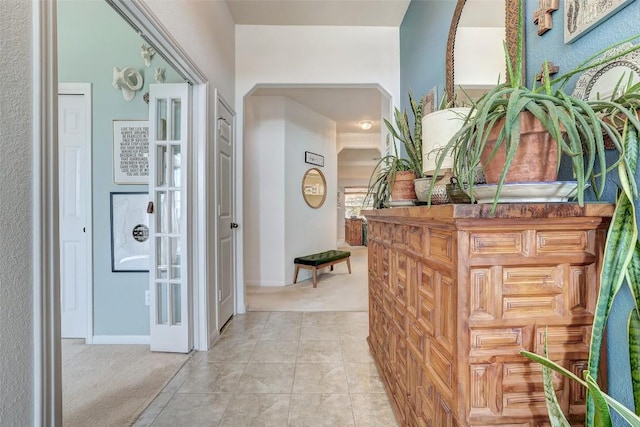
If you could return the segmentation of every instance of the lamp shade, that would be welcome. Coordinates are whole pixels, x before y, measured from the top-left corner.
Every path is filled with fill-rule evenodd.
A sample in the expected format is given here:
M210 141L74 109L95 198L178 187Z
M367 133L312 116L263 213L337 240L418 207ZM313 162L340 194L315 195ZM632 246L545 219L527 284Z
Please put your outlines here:
M428 176L434 174L439 157L439 149L445 146L461 127L469 114L471 109L468 107L456 107L447 109L439 110L426 115L422 119L422 147L423 173ZM440 171L442 175L449 169L453 169L453 153L450 152L443 162Z

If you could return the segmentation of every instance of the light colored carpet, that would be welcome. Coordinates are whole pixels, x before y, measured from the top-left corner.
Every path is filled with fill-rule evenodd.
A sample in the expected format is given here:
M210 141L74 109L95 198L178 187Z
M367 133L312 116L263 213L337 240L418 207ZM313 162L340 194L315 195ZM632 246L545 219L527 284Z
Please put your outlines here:
M335 264L333 273L327 268L324 273L318 275L317 288L313 288L312 280L310 279L286 287L246 287L247 311L368 311L367 247L349 247L344 249L351 251L351 258L352 274L348 274L346 263Z
M63 372L62 376L63 398L63 425L68 427L83 426L130 426L191 356L183 354L149 352L149 345L86 345L83 340L62 339L62 348Z

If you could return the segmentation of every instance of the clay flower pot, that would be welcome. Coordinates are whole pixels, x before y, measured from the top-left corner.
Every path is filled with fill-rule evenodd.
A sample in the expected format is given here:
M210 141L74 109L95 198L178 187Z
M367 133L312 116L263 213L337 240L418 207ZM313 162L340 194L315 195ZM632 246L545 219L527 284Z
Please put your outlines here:
M414 187L414 182L416 175L411 171L397 171L395 174L395 181L392 187L391 192L391 200L395 201L406 200L416 200L417 198Z
M543 182L556 181L558 173L558 145L540 121L531 112L522 112L520 116L520 142L506 177L505 183L526 182ZM488 184L495 184L499 182L506 163L506 135L494 156L490 159L491 154L495 148L498 136L504 126L505 118L497 120L488 137L486 145L481 154L481 162Z

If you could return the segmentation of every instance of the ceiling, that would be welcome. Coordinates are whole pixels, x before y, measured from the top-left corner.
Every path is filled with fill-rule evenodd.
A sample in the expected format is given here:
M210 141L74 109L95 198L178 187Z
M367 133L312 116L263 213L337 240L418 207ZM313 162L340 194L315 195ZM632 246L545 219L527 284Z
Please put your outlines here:
M399 27L407 10L410 0L226 0L228 6L235 23L241 25L316 25L339 26L380 26Z

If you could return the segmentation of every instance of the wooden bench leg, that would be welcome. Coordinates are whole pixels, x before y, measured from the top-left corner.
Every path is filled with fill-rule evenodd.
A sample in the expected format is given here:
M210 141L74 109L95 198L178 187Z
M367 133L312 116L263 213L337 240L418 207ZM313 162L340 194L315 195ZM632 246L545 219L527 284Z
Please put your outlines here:
M346 263L347 261L348 271L350 275L351 273L351 268L350 261L350 257L347 257Z
M334 269L334 265L331 265L330 267L330 271L333 271Z
M316 288L317 284L317 268L315 267L313 267L313 273L312 271L313 281L313 288Z
M294 280L293 283L295 284L297 281L298 274L299 270L299 266L297 263L295 266Z

